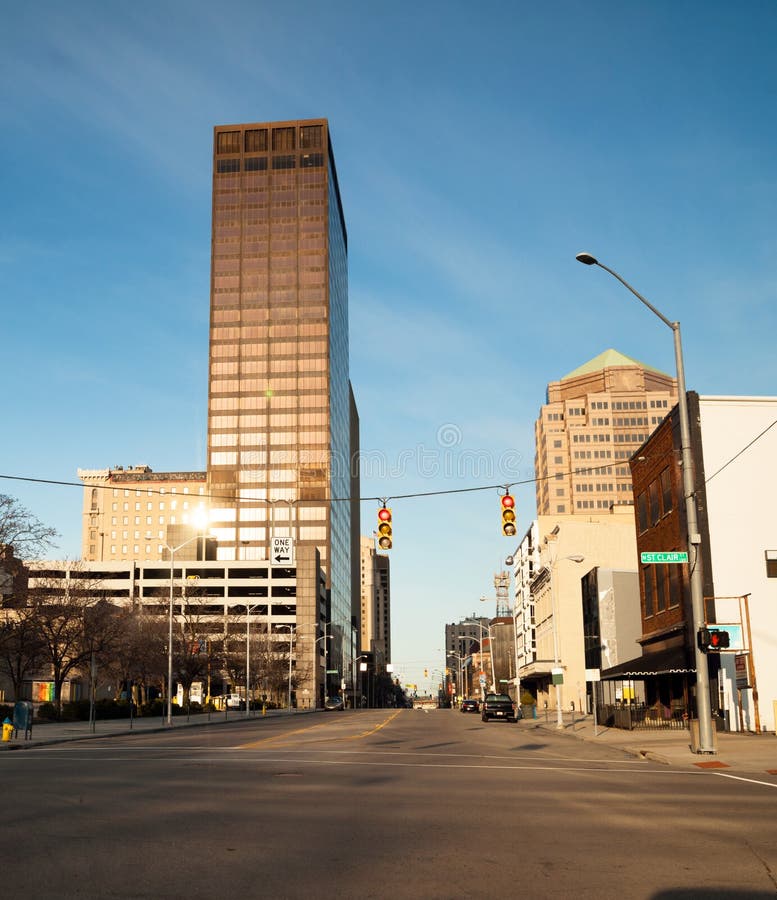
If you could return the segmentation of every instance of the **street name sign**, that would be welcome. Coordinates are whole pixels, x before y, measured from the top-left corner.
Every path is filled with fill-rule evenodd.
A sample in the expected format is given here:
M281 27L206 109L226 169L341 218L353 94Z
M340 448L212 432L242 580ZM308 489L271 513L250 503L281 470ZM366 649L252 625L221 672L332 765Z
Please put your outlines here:
M290 537L273 537L271 544L271 561L272 565L281 566L293 566L295 563L294 539Z
M688 553L684 551L673 551L669 552L663 551L650 552L641 552L640 556L642 564L651 563L673 563L677 564L688 563Z

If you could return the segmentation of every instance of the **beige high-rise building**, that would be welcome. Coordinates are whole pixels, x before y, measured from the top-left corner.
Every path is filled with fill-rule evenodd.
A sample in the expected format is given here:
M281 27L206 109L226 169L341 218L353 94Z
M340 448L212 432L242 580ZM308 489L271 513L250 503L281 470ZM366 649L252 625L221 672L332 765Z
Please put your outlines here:
M202 529L207 517L206 472L154 472L146 465L95 470L79 469L78 476L84 484L82 523L82 557L84 561L149 561L163 559L166 545L176 546ZM192 546L181 548L179 558L191 559L203 553L192 541Z
M561 378L548 384L547 397L535 425L535 460L537 515L563 514L584 515L609 509L613 504L633 502L631 477L628 460L665 417L677 399L676 378L610 349Z

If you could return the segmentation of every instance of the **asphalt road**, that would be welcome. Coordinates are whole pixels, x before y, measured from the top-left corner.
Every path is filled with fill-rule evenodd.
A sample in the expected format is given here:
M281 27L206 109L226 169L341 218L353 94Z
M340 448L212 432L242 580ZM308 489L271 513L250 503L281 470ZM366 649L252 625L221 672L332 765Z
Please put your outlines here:
M775 897L777 886L777 780L725 778L711 771L681 771L535 728L531 722L482 724L478 716L451 710L363 711L260 720L154 734L137 734L26 750L0 755L4 820L0 835L0 865L6 892L29 898L425 898L618 898Z

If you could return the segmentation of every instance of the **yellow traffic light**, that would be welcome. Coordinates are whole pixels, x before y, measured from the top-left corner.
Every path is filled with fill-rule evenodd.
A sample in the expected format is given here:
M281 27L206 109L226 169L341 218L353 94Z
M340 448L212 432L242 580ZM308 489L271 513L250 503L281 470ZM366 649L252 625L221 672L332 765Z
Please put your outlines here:
M383 506L378 510L377 543L379 548L383 550L387 550L391 549L393 545L392 532L392 513L390 508Z
M502 518L502 532L504 536L514 537L517 530L516 526L515 501L514 497L508 493L501 496Z

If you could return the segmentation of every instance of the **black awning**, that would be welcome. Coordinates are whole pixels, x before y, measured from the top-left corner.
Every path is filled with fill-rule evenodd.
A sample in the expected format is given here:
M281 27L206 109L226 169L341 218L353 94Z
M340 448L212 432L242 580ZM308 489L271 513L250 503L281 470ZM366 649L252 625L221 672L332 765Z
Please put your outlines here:
M671 674L695 674L695 666L689 664L684 647L673 647L650 653L646 653L641 657L637 658L607 669L603 669L601 673L602 680L608 680L628 678L639 679L648 676Z

